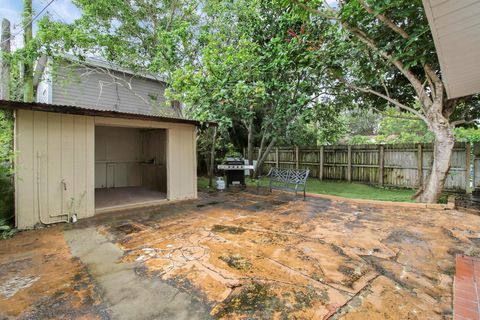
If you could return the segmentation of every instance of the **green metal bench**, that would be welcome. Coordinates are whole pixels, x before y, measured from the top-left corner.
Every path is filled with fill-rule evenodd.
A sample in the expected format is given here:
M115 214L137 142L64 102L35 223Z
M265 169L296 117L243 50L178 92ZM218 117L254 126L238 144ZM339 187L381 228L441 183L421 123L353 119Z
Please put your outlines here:
M284 169L273 167L265 177L259 176L257 183L257 191L260 187L262 178L269 178L269 188L271 193L273 189L279 190L294 191L296 196L298 191L303 191L303 196L305 201L306 195L306 182L309 174L309 170L304 170Z

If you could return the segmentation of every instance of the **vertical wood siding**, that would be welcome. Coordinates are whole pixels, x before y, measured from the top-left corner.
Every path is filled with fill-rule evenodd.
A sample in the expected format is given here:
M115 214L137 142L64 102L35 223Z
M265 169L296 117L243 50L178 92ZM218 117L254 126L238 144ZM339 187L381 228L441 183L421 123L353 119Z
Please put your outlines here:
M399 144L397 145L356 145L352 146L340 145L334 145L315 148L298 148L298 164L296 160L296 147L289 147L275 148L271 150L262 169L262 174L266 174L272 166L276 166L293 169L297 167L301 169L310 169L310 177L334 180L355 181L373 184L381 184L387 186L413 188L418 187L422 179L426 179L431 167L433 150L433 144L420 144L421 155L419 155L419 146L415 144ZM445 187L448 190L465 191L469 180L470 168L467 169L470 152L465 143L456 143L454 149L451 161L451 166ZM259 150L255 148L254 157L256 158ZM383 163L379 157L383 153ZM420 166L422 173L421 179L419 170ZM383 177L378 176L383 172Z
M176 126L169 129L168 134L168 157L167 166L168 196L169 200L193 198L197 198L196 169L196 151L195 128L194 126Z
M166 129L167 141L167 185L168 199L172 200L196 198L197 194L196 181L196 129L194 125L166 123L161 122L82 116L35 111L18 110L16 113L15 138L16 162L15 160L16 216L17 226L21 229L31 228L40 222L39 213L43 222L51 223L61 221L64 216L57 216L68 213L76 213L78 218L85 218L95 214L94 198L95 178L95 134L96 126L107 126Z
M16 186L16 204L17 226L22 229L30 228L40 222L40 214L43 221L49 223L63 220L67 218L66 214L77 214L78 218L88 217L94 214L93 152L94 140L93 142L94 119L90 117L20 110L16 114L16 168L15 182Z
M142 182L141 175L142 177L142 135L140 129L134 128L110 127L98 126L95 130L95 188L105 188L111 185L114 187L141 186ZM107 183L107 166L113 166L113 182Z
M112 126L123 127L167 129L167 197L169 200L190 199L197 197L196 170L196 127L193 125L185 124L165 123L154 121L133 120L113 118L95 117L95 124L98 126Z

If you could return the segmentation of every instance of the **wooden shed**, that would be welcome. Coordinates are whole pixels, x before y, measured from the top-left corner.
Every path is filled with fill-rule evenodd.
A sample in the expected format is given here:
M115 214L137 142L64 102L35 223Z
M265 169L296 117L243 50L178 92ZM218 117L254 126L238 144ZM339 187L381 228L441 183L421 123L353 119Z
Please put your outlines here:
M196 129L200 122L185 119L90 109L79 107L34 103L0 101L0 108L15 109L15 198L16 226L21 229L31 228L37 225L71 221L92 216L99 213L153 205L172 200L192 199L197 197L196 176Z

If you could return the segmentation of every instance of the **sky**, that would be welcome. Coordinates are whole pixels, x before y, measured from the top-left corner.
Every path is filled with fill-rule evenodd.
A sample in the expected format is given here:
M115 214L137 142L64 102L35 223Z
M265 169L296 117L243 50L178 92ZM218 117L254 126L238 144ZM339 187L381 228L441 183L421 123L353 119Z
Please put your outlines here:
M21 13L23 9L23 0L0 0L0 20L6 18L10 20L12 28L11 33L16 36L12 40L12 49L22 47L23 41L23 33L21 32L23 28L21 21ZM60 20L64 22L71 22L80 16L81 14L80 10L73 4L71 0L54 0L37 20L46 14L49 14L53 20ZM33 0L33 4L34 16L44 8L51 0ZM336 6L338 0L326 0L331 5ZM35 34L36 28L36 20L33 24L33 31Z
M11 23L11 32L13 36L18 33L12 40L12 47L17 48L22 47L23 39L23 33L19 32L24 28L21 22L21 15L23 8L23 0L0 0L0 19L7 18ZM54 0L52 4L47 8L37 20L46 14L49 14L53 20L60 20L66 22L71 22L82 14L80 11L75 5L73 5L71 0ZM34 16L44 8L51 0L33 0L33 6ZM36 31L36 20L33 24L34 32Z

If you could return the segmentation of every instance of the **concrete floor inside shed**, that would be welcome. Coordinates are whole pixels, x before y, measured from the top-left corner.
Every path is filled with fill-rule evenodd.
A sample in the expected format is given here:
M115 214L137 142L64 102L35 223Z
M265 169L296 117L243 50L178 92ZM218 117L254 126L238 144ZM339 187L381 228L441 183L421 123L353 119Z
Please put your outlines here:
M460 211L372 205L317 197L304 200L285 193L264 194L248 191L201 194L199 200L168 204L155 208L101 214L73 225L60 225L45 229L23 232L11 239L0 242L0 316L25 319L50 318L89 319L337 319L452 319L452 289L457 253L480 257L480 217Z
M136 207L138 207L160 203L167 200L166 193L143 187L118 187L116 188L99 188L95 189L95 208L98 214L99 213L116 210L124 208L130 209Z

